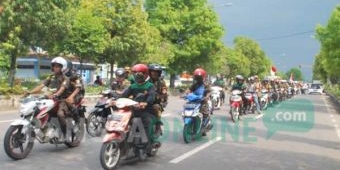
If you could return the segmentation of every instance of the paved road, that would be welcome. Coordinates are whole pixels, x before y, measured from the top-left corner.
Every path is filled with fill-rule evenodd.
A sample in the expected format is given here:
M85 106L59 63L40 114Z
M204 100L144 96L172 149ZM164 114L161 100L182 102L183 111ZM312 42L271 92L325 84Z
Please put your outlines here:
M300 95L265 111L263 116L249 114L238 124L232 123L227 113L228 106L224 105L220 110L215 111L213 117L215 125L212 132L206 137L189 144L184 143L182 137L182 120L179 114L184 101L176 97L171 97L170 102L164 113L165 130L162 147L156 157L150 158L144 162L136 162L122 163L118 169L144 169L153 170L194 169L198 170L215 169L231 169L236 170L259 169L266 170L279 169L318 170L322 169L337 170L340 166L340 117L328 100L328 95ZM14 169L19 170L42 169L56 169L71 170L76 169L93 170L102 169L99 160L99 152L101 145L101 138L94 138L86 137L80 147L70 149L63 145L56 146L49 144L43 144L35 143L34 149L26 159L18 161L11 160L5 153L3 149L3 139L5 131L12 120L17 118L18 114L14 112L0 112L0 119L0 141L0 170ZM269 115L276 114L278 119L293 120L293 116L288 113L302 113L303 109L306 111L304 116L299 115L296 120L288 125L284 123L269 122L273 119L267 119Z

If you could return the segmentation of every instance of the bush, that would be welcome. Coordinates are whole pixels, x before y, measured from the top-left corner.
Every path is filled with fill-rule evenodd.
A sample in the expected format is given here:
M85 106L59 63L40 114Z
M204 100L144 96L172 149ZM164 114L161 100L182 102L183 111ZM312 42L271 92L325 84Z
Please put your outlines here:
M85 95L97 95L101 93L101 91L102 91L109 88L105 87L106 86L86 86L85 89Z
M325 86L325 90L329 93L333 94L336 98L337 97L338 100L340 100L340 85L336 84L338 85L335 85L331 87L328 85Z

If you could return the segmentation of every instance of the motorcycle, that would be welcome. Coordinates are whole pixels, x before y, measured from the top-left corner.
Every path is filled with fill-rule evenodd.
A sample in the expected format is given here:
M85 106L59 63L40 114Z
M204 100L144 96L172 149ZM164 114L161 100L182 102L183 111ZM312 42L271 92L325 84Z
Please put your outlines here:
M254 102L254 97L253 93L249 92L246 92L245 95L245 100L244 111L245 109L244 113L247 113L245 112L249 111L254 114L256 109L255 100Z
M76 147L80 145L84 135L84 129L85 117L84 119L85 106L81 106L83 100L75 105L77 109L72 111L72 118L66 118L67 123L66 126L66 139L63 139L59 121L55 113L57 111L60 101L56 99L49 99L46 97L29 96L21 100L20 111L21 115L21 119L16 120L10 124L10 127L8 128L4 138L4 148L7 155L14 160L18 160L26 158L33 148L35 139L42 143L49 143L57 145L60 144L64 144L70 147Z
M211 90L211 94L210 96L212 104L213 110L216 109L220 109L220 108L222 104L221 90L224 90L221 87L217 86L213 86L209 89Z
M260 105L262 110L266 110L268 106L269 100L269 95L268 90L264 89L261 90Z
M120 98L116 100L116 106L119 110L115 110L112 114L108 116L107 121L105 125L106 133L103 139L103 143L100 152L100 161L103 168L107 170L112 170L117 166L121 159L125 159L138 158L141 160L145 160L149 156L155 156L161 146L160 142L156 141L159 136L153 135L150 140L148 137L141 118L133 116L133 110L139 103L131 99L127 98ZM149 133L154 134L154 126Z
M240 90L234 90L231 92L230 101L229 99L230 103L230 112L229 112L231 116L232 121L235 122L238 120L240 120L240 115L242 103L242 96L241 98L242 91Z
M104 129L105 124L107 120L107 116L111 114L111 107L107 107L108 104L115 98L117 98L117 95L111 90L105 90L101 92L102 96L91 111L90 110L89 114L86 119L86 129L89 135L93 137L99 137L101 136Z
M211 130L213 126L210 117L204 118L202 113L200 113L201 101L188 101L184 106L184 111L182 112L182 116L184 121L183 134L183 138L185 142L186 143L190 143L193 139L194 138L204 136Z

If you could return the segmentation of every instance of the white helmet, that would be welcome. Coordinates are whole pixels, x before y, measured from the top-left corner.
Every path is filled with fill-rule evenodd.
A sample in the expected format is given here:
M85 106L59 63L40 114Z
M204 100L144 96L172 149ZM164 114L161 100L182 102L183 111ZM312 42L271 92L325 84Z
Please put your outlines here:
M56 57L52 59L51 64L51 65L55 63L58 64L62 65L62 70L61 70L63 73L67 71L67 61L62 57Z

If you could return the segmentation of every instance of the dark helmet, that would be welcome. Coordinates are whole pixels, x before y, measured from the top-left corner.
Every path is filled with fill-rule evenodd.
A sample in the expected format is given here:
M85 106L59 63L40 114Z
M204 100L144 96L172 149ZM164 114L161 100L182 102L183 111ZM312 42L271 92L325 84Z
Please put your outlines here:
M134 78L137 83L144 83L148 76L149 72L148 66L144 64L137 64L133 66L132 69L133 74Z
M149 71L155 71L159 73L159 77L162 73L162 67L158 64L150 64L148 68L149 68Z
M242 75L239 75L235 76L235 78L236 82L240 83L241 80L243 82L244 81L244 77Z
M115 72L116 77L121 77L125 75L126 71L124 68L117 68L117 70Z
M68 60L67 63L67 69L65 70L67 70L65 74L68 78L69 77L72 76L74 71L73 67L73 63L72 62Z

